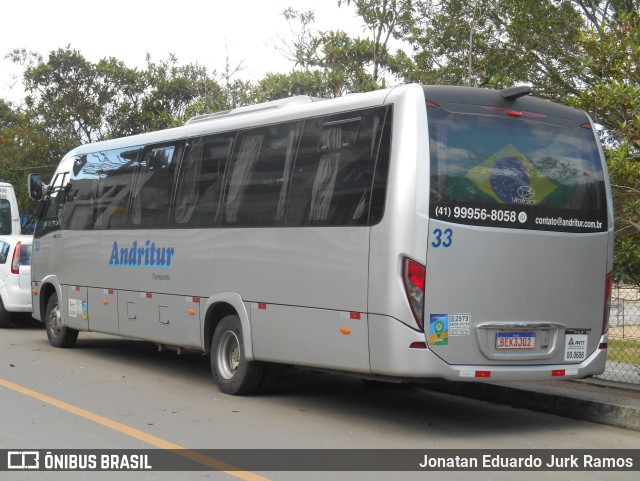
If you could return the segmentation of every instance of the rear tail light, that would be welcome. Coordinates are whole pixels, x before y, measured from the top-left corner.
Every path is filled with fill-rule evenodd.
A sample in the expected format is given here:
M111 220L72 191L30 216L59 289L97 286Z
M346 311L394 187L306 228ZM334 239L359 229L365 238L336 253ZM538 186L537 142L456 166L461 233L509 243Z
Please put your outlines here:
M18 242L15 248L12 259L11 268L11 272L14 274L19 274L19 270L21 253L21 242Z
M403 281L407 297L416 322L420 329L424 329L424 324L423 320L424 312L424 300L426 273L426 267L408 258L403 258Z
M605 297L603 317L602 332L603 334L608 331L611 302L612 291L612 287L613 281L612 274L611 272L606 276L605 287Z

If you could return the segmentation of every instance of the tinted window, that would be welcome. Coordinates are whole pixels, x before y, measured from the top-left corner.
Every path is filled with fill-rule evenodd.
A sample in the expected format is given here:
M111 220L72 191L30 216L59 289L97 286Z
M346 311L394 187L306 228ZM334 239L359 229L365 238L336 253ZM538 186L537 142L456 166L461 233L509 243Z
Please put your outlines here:
M263 226L284 225L287 193L291 178L291 170L295 157L303 123L280 124L241 132L238 136L227 178L223 218L223 225L232 226Z
M0 199L0 235L10 235L12 230L11 211L11 207L10 202L6 199Z
M431 157L431 216L458 223L518 228L583 232L607 230L606 201L602 165L594 134L590 129L539 114L532 118L484 114L453 113L441 108L428 108Z
M94 196L100 168L101 168L101 154L89 154L76 157L71 174L71 180L67 187L65 201L66 205L63 218L63 225L65 229L77 230L92 229L94 220Z
M172 200L174 183L177 171L176 167L181 155L183 144L175 145L156 146L145 149L133 187L129 214L131 225L143 228L166 228L170 221L170 213L169 208Z
M71 179L67 187L63 223L65 229L78 230L112 228L117 228L123 226L126 219L132 175L140 149L136 147L116 150L95 152L77 157L72 170Z
M34 236L38 238L52 232L60 230L65 200L70 186L67 183L69 176L68 172L57 174L52 183L51 193L49 194L47 199L38 201L46 203L44 214L38 221L35 231Z
M96 215L94 229L112 229L125 228L128 224L128 210L134 176L137 167L141 149L135 147L134 149L116 150L106 152L99 154L102 159L101 165L98 171L98 181L96 185L95 202Z
M352 225L367 225L369 217L369 205L374 177L374 171L384 123L386 108L333 115L307 120L302 137L298 154L293 172L287 219L287 225L325 225L329 226Z
M235 138L235 134L221 134L189 140L186 145L184 157L181 163L176 195L176 201L174 211L174 219L177 225L185 227L212 227L217 223L221 195L223 190L223 181L226 164Z

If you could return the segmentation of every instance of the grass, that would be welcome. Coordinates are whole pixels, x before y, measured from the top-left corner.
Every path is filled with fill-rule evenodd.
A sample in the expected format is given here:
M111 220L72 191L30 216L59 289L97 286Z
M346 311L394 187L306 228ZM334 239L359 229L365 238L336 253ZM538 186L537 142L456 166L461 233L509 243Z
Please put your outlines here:
M609 338L608 343L608 360L612 361L635 364L640 365L640 340L628 339L615 339Z

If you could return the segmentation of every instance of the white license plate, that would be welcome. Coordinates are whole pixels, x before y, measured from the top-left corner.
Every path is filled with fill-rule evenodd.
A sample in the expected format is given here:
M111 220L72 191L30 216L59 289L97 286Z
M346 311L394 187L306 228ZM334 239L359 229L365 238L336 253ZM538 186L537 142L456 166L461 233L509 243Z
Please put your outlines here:
M519 332L515 333L497 333L496 338L496 349L533 349L535 346L535 333L531 332Z

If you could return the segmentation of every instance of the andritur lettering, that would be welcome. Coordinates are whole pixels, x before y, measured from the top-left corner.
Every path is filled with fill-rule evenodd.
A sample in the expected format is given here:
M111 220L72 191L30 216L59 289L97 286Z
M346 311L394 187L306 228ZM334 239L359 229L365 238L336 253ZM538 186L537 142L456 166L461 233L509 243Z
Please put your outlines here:
M115 267L137 267L160 268L171 268L171 261L175 254L175 247L156 246L156 243L149 240L145 240L144 244L138 244L138 241L134 241L130 246L125 247L121 247L114 240L111 255L109 261L109 265Z

